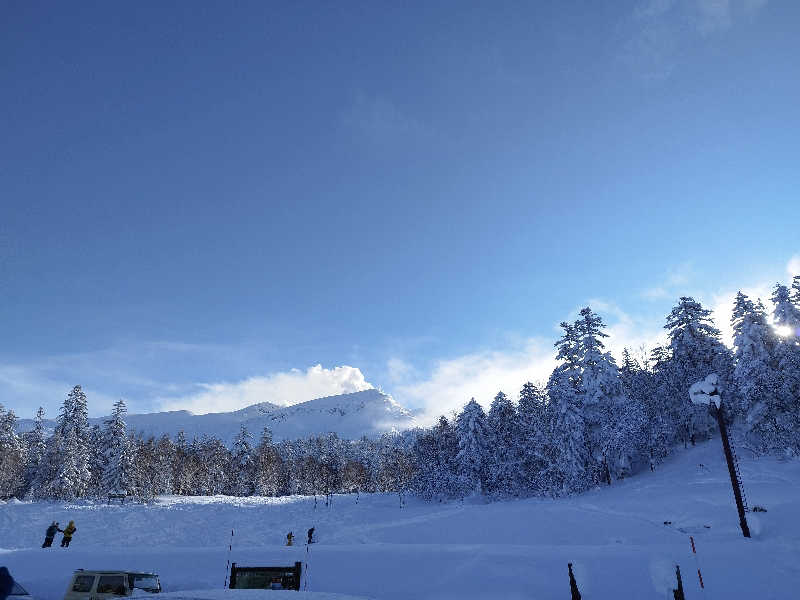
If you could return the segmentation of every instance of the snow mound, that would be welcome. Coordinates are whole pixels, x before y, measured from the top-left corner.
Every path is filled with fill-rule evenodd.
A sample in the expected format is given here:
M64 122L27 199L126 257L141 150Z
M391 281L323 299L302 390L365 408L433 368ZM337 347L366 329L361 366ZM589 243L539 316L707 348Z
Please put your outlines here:
M716 374L710 374L703 380L691 385L689 389L689 396L691 401L695 404L702 404L707 405L714 404L718 409L720 405L722 387Z

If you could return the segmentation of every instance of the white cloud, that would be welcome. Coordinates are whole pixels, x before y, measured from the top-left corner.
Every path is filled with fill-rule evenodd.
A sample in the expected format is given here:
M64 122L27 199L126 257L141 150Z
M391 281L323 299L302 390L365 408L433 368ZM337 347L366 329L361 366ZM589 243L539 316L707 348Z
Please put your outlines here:
M407 381L412 377L416 375L416 369L408 362L400 358L394 358L387 360L387 370L390 382L395 383L402 383Z
M318 364L304 371L293 369L287 372L279 372L264 376L252 377L241 381L198 384L199 391L182 397L160 398L161 410L188 410L196 414L237 410L262 401L287 406L321 397L356 392L375 387L365 380L363 373L357 368L349 366L338 366L331 369L324 368Z
M429 133L428 129L419 121L404 112L394 103L386 98L370 96L358 92L350 106L340 114L340 119L343 125L374 143L385 143L404 138L418 139L427 137Z
M637 4L627 18L620 23L622 34L620 59L647 81L661 81L667 79L677 67L688 59L688 50L698 37L705 38L728 31L741 22L749 20L766 4L766 0L645 0Z
M676 298L683 294L678 290L685 290L688 285L695 274L693 264L687 261L676 266L668 270L659 284L646 288L641 292L641 296L650 300L658 300L674 296Z
M512 398L516 398L521 387L526 381L545 382L555 365L552 342L535 339L530 339L515 348L478 352L438 361L427 378L395 387L393 397L402 405L420 407L423 414L419 417L423 423L432 421L439 416L459 409L473 397L486 408L498 391L502 390Z
M730 28L733 22L732 9L730 0L698 0L695 4L693 13L689 19L698 32L705 35Z
M795 254L788 262L786 268L787 275L791 278L800 275L800 254Z
M598 299L593 299L588 304L594 312L599 313L607 325L606 332L610 337L604 339L605 348L619 361L623 351L626 347L635 357L641 347L649 352L654 347L665 343L666 335L663 326L664 320L647 316L632 315L613 303Z

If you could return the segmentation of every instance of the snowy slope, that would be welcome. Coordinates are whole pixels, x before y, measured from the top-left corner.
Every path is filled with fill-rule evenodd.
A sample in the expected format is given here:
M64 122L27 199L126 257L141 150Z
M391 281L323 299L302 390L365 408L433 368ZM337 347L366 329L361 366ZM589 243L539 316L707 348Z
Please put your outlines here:
M337 496L329 509L308 498L161 498L156 506L106 506L90 504L14 503L0 506L0 561L43 600L60 598L72 568L157 569L167 592L198 588L219 589L223 585L231 528L235 531L231 560L248 565L308 563L308 591L349 594L379 599L440 598L513 598L569 599L567 562L573 562L580 590L586 600L671 598L675 563L681 564L687 600L706 598L771 600L797 597L800 586L800 462L742 459L742 474L750 505L764 505L769 512L748 515L755 537L747 541L741 534L718 438L692 449L677 452L660 469L573 498L556 500L534 499L491 503L426 503L412 498L402 510L393 495ZM44 529L51 519L63 521L74 518L79 531L68 550L39 548ZM301 541L312 524L320 541L310 548L283 546L286 532L292 529ZM702 594L688 535L694 536L706 589Z
M211 435L218 437L230 445L243 423L254 436L255 442L265 426L270 428L275 440L303 438L313 435L335 432L342 438L357 439L365 435L376 436L393 429L402 430L415 426L415 420L412 414L388 396L375 389L358 392L316 399L286 407L282 407L266 402L260 403L232 412L195 415L187 411L175 411L128 415L126 421L132 431L157 436L167 434L173 437L182 429L189 440L194 436ZM32 420L20 419L18 431L26 431L32 428ZM90 420L101 424L106 418ZM47 422L51 430L55 423Z

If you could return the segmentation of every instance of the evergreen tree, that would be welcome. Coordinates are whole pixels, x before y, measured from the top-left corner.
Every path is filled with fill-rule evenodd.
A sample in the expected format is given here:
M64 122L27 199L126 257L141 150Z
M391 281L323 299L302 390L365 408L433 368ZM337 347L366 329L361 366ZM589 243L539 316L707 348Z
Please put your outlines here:
M276 496L287 492L286 477L283 460L278 450L273 444L271 431L266 426L262 433L260 441L256 451L255 478L255 494L263 496Z
M2 405L0 405L0 500L23 495L25 483L25 467L26 455L23 440L16 434L16 416L12 410L5 411Z
M620 369L620 380L623 394L630 404L632 411L630 418L633 424L642 419L644 423L643 430L633 429L634 447L638 436L641 443L642 459L646 461L652 470L668 455L674 435L674 422L668 414L668 408L659 392L657 376L649 368L651 363L643 352L644 357L641 362L631 357L630 353L626 348L623 353L623 360ZM658 349L653 354L659 362L665 359L663 349Z
M800 452L800 379L800 306L793 303L787 287L777 284L772 297L774 305L773 320L780 334L775 339L775 365L777 392L776 408L772 410L765 410L765 416L758 419L766 424L762 431L763 451L777 451L788 454L796 454ZM797 276L793 282L793 290L800 285Z
M582 401L589 456L592 461L590 472L595 481L607 480L610 484L607 452L612 436L618 436L617 420L624 416L622 412L623 396L617 366L612 356L604 350L602 339L609 336L603 331L605 326L600 316L593 313L590 308L586 307L580 311L580 318L574 326L579 338L579 359L578 363L581 373L579 393ZM621 441L615 439L613 444L618 445Z
M668 316L665 328L668 332L670 353L668 368L660 370L662 374L670 379L669 383L670 399L678 416L678 433L685 443L694 439L696 435L707 436L712 428L712 419L709 415L706 407L693 405L688 398L688 389L694 382L704 379L708 374L715 373L719 375L724 389L728 389L732 370L732 357L730 351L721 343L719 330L715 328L709 310L705 309L691 297L682 297Z
M48 459L55 473L43 488L44 496L54 499L71 500L82 497L87 494L91 477L89 454L89 433L86 397L80 386L75 386L66 397L61 409L53 438L52 451Z
M548 407L546 392L532 383L528 382L522 386L518 406L518 437L515 442L520 462L517 475L520 492L538 495L547 494L552 488L552 483L546 478L555 458L549 453L551 438L551 412Z
M588 450L586 424L582 414L582 407L576 387L581 380L573 374L574 369L567 361L555 368L547 384L548 399L552 412L552 432L544 453L548 458L547 469L542 476L551 495L562 495L585 490L591 481L587 470L590 460Z
M125 421L127 410L124 400L120 399L114 404L111 417L105 422L104 441L105 467L103 471L102 486L104 493L131 494L134 490L134 450L128 437L127 426Z
M582 350L580 333L575 326L562 321L561 326L565 333L555 344L557 351L556 358L562 362L555 368L548 381L547 391L552 417L551 436L545 453L548 457L548 471L544 474L550 494L559 495L584 490L588 483L587 470L590 461L587 426L583 413L581 358Z
M106 447L106 441L104 433L98 424L93 424L89 430L89 465L90 479L86 494L90 497L102 497L106 492L103 483L103 477L107 464L107 458L105 453Z
M458 439L454 426L442 415L434 427L418 435L414 445L413 450L417 467L415 480L413 484L416 493L427 500L436 499L441 500L455 497L460 491L460 479L458 473Z
M501 391L495 397L490 407L487 417L488 449L486 476L487 480L487 493L495 495L519 494L519 479L517 475L519 471L521 450L517 444L519 436L519 427L517 411L510 399Z
M39 407L35 416L33 429L24 436L27 450L26 466L25 471L25 483L28 490L28 494L32 496L36 495L35 484L37 479L37 475L44 467L44 461L46 457L47 445L44 426L45 414L43 407Z
M773 291L771 299L775 307L773 315L775 325L796 332L800 326L800 308L792 302L791 293L787 286L780 284L776 284Z
M253 450L250 441L252 437L243 423L235 439L232 451L231 482L231 490L234 496L249 496L253 494L255 489L255 463Z
M791 288L791 295L790 299L794 306L800 310L800 275L795 275L793 278Z
M486 473L488 431L487 430L486 416L482 408L473 398L465 406L456 419L456 427L459 451L457 455L458 473L460 478L462 493L478 495L482 495L484 490Z

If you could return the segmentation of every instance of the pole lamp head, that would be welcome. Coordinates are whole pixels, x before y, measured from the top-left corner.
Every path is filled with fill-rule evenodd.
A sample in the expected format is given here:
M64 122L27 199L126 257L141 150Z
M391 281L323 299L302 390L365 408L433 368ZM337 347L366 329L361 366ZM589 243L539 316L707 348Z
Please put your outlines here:
M721 397L722 387L717 374L712 373L702 380L690 386L689 391L689 397L692 403L697 404L703 404L719 409L721 404Z

